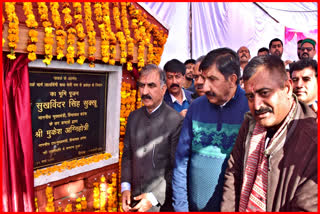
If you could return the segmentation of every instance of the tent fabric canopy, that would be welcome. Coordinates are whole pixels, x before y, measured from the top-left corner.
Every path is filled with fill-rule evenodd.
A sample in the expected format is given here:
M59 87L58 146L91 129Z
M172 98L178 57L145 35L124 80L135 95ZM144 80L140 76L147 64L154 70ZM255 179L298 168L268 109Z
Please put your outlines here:
M274 38L278 38L282 40L284 44L283 60L297 60L297 40L308 37L318 40L317 19L318 21L318 7L317 2L265 2L261 3L249 2L164 2L145 2L138 4L148 8L169 27L169 36L162 57L160 65L162 67L169 59L176 58L183 62L190 58L196 59L202 55L207 54L210 50L221 47L228 47L236 51L242 46L247 46L251 53L251 57L257 56L257 50L263 47L268 47L270 41Z

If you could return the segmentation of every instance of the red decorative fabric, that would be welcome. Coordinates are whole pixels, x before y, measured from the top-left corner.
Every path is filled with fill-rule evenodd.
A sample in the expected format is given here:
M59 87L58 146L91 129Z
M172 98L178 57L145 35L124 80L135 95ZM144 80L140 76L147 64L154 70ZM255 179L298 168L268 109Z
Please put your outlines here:
M9 60L3 53L3 82L2 86L3 104L3 132L2 155L2 211L11 212L34 212L34 188L33 165L33 151L31 119L30 94L29 85L28 62L29 62L27 54L16 54L16 60Z
M239 208L239 212L261 212L266 211L266 204L267 182L267 175L268 165L266 156L264 154L265 147L266 129L257 123L253 131L252 137L251 137L249 150L243 186L241 192Z
M304 39L308 37L315 39L317 42L317 39L318 29L310 30L302 32L299 30L293 28L285 27L285 44L289 43L294 37L296 34L296 41L298 41L302 39Z

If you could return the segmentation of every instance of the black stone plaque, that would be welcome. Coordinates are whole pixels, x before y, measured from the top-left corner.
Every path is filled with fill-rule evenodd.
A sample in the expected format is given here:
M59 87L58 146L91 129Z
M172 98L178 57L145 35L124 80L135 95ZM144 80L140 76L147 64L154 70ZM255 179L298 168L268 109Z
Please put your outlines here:
M36 169L41 168L60 163L64 161L75 159L99 153L105 152L106 136L106 121L107 77L106 73L60 72L56 70L42 70L31 68L29 74L29 79L31 102L33 139L34 167Z

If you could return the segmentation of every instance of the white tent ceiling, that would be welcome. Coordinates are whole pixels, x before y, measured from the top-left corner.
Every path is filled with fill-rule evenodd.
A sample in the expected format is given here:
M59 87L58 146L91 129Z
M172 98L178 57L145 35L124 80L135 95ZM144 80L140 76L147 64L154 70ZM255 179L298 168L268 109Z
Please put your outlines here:
M176 58L183 62L191 57L195 59L213 49L220 47L229 47L236 51L241 46L247 46L251 52L251 57L256 56L258 49L262 47L268 47L270 40L277 37L283 41L284 45L284 53L282 59L286 59L297 60L296 48L296 44L298 37L296 33L289 41L284 29L302 33L306 37L310 37L317 40L318 18L318 6L317 2L266 2L259 3L249 2L165 2L145 2L143 3L138 3L151 12L152 14L169 28L169 35L160 64L161 68L169 59ZM189 23L192 23L190 27Z

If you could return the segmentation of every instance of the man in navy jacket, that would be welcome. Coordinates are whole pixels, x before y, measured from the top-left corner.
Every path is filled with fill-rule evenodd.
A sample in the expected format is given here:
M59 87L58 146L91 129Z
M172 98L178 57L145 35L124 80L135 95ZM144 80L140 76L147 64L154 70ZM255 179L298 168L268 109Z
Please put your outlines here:
M192 101L192 97L191 96L192 92L185 89L182 86L186 69L185 65L183 63L176 59L172 59L165 64L164 69L166 73L167 80L166 85L167 83L167 90L164 96L164 100L167 104L173 108L183 116L185 116L187 112L187 110Z

